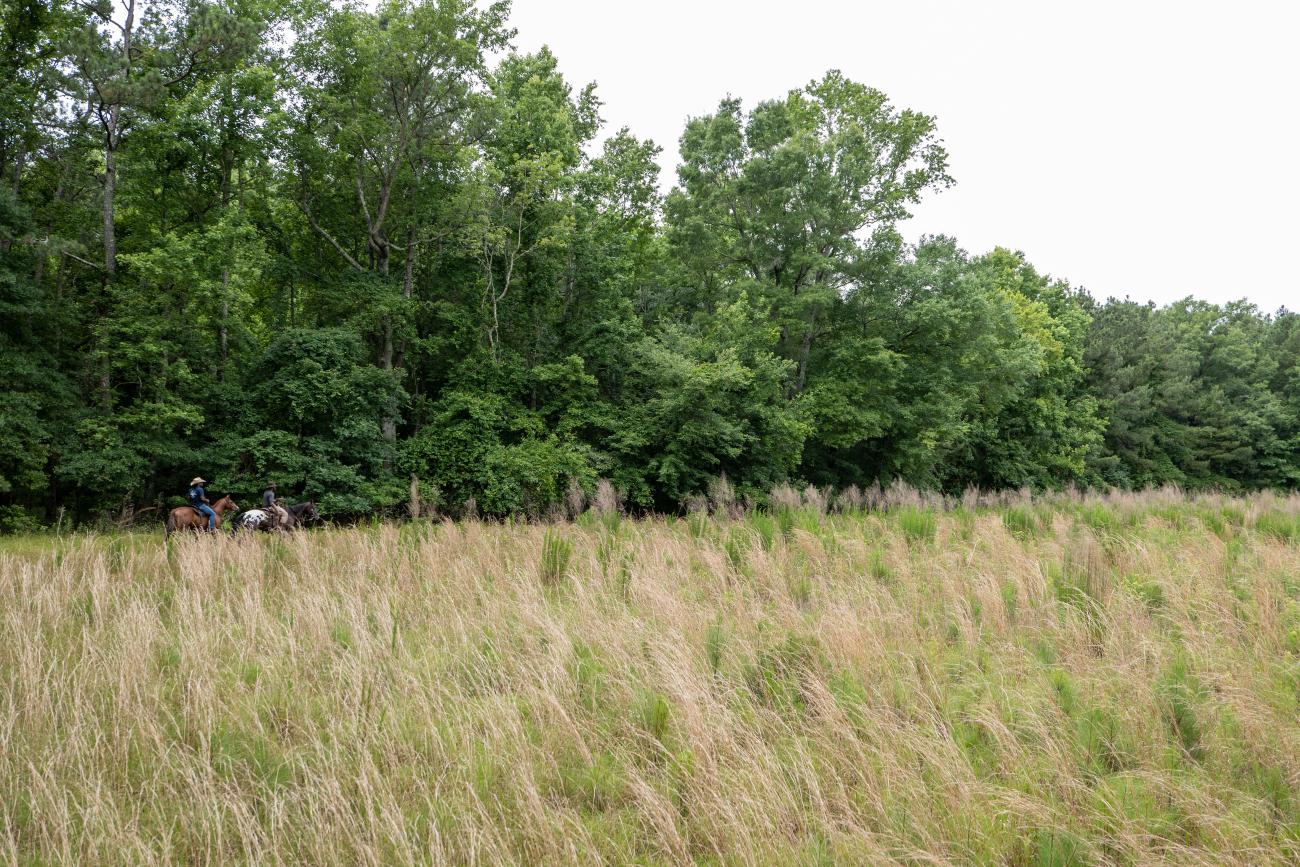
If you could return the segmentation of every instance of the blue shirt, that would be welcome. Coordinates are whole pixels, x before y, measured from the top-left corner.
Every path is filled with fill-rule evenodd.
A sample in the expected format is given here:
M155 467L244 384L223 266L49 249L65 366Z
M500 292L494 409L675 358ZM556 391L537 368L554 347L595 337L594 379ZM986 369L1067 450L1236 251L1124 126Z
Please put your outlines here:
M196 506L203 503L203 499L206 495L205 489L201 486L196 485L190 488L188 494L188 499L191 504Z

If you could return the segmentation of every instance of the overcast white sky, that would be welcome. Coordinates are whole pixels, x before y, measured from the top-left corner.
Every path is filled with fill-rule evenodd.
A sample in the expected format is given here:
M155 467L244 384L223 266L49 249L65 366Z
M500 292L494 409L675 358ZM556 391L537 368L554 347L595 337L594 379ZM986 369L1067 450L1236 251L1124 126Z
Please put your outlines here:
M635 3L600 0L515 0L513 18L521 50L549 44L574 87L596 80L609 132L625 125L664 146L665 190L674 182L678 139L686 118L711 112L728 92L753 106L835 68L888 94L895 105L936 115L957 186L929 197L903 229L910 239L925 233L951 233L972 253L1001 245L1023 250L1039 269L1088 288L1094 294L1164 302L1191 295L1219 302L1245 297L1267 310L1300 307L1296 251L1300 215L1300 3L1293 0L1219 2L1004 0L800 0L793 2L706 0Z

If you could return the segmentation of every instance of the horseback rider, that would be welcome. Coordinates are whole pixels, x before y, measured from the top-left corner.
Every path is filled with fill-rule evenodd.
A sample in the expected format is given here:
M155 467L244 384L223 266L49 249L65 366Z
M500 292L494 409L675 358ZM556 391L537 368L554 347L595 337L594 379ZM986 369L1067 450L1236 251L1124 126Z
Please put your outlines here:
M276 491L277 486L275 482L268 482L262 496L262 508L274 516L278 527L282 529L287 529L291 523L291 519L287 510L277 502Z
M211 507L204 486L208 483L202 478L197 476L191 480L187 498L190 505L207 518L208 523L207 532L215 532L217 516Z

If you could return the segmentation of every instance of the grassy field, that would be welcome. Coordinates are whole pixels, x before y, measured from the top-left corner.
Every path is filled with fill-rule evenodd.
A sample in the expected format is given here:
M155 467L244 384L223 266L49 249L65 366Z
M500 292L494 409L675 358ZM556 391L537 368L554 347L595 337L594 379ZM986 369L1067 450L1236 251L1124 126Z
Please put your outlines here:
M423 524L315 531L287 539L183 539L165 548L160 534L0 538L0 864L278 863L307 864L501 863L920 864L1297 864L1300 853L1300 497L1198 498L1156 493L937 509L919 503L883 511L824 514L819 500L773 513L635 521L588 513L570 525Z

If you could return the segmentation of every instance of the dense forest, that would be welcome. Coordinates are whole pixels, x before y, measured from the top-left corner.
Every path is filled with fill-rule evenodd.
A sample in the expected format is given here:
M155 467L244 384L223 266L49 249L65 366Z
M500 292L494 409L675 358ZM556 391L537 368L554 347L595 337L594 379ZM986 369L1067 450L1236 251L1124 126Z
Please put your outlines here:
M1246 304L1100 302L1006 248L973 255L947 236L906 243L897 227L917 202L953 183L936 121L836 72L754 106L724 97L711 115L685 120L676 184L662 196L656 143L603 128L597 88L564 80L551 53L514 51L507 4L449 0L384 0L375 7L318 0L4 0L0 41L0 529L122 517L176 498L195 473L245 496L271 478L292 498L311 497L333 518L426 511L543 515L571 491L608 479L631 509L675 509L720 479L758 501L778 482L840 487L901 481L927 489L1180 485L1193 488L1295 488L1300 481L1300 316Z

